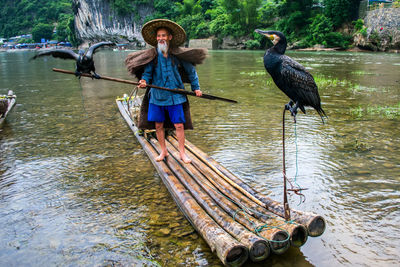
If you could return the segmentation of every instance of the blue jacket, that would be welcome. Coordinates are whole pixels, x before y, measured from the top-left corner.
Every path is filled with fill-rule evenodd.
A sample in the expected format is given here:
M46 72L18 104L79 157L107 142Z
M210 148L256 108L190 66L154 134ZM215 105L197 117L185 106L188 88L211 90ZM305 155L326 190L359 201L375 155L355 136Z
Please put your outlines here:
M157 60L157 64L155 64L155 59L146 65L142 78L149 84L151 84L172 89L179 88L184 89L183 82L178 70L178 65L182 66L191 82L191 87L192 91L200 89L198 76L194 66L190 63L179 59L171 54L166 58L160 53L158 53ZM150 103L161 106L167 106L180 104L186 102L187 99L185 95L175 93L159 89L151 88L150 93Z

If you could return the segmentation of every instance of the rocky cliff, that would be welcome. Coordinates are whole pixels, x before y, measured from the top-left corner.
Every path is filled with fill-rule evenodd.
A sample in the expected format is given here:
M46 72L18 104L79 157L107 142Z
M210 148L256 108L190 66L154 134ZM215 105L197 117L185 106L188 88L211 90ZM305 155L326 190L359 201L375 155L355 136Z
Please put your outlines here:
M367 35L358 34L355 36L354 41L355 45L361 48L368 49L376 51L381 51L400 50L400 8L379 8L379 9L368 11L364 19L364 23L367 29Z
M144 5L139 7L135 14L131 14L124 16L119 15L110 5L109 1L105 0L73 0L73 7L75 18L75 27L78 39L85 43L101 41L107 40L119 42L119 43L128 42L132 43L137 46L144 46L145 44L141 35L140 32L145 16L152 13L153 11L152 7Z

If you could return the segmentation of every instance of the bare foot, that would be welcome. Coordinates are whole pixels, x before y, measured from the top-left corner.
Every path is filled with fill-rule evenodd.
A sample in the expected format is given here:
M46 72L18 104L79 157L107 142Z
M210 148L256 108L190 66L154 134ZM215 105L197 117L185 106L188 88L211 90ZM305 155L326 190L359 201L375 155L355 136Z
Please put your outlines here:
M162 161L167 157L170 155L168 154L161 153L157 158L156 156L156 160L157 162Z
M191 159L189 158L184 154L185 155L181 155L181 160L186 164L187 164L191 163Z

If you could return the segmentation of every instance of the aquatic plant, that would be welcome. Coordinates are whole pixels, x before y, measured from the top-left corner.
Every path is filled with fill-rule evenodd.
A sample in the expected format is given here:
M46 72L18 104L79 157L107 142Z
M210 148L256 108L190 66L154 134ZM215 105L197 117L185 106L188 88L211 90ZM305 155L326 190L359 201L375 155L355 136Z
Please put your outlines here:
M245 75L249 77L262 76L264 76L268 74L264 71L262 71L250 72L243 71L239 73L242 75ZM263 83L269 86L273 84L272 78L268 77ZM250 83L249 86L252 87L255 85L252 83Z
M367 152L371 150L372 148L372 146L371 146L365 142L357 138L355 138L350 140L349 141L349 142L344 143L343 148L345 150L350 150L358 152Z
M370 73L365 71L359 70L360 71L355 71L351 72L351 74L358 75L374 75L374 73Z
M320 87L337 86L342 83L340 82L342 81L338 81L340 80L336 78L331 78L320 75L317 75L313 77L315 81L319 88Z
M354 93L367 92L379 92L377 91L383 92L388 90L384 88L377 88L373 87L363 86L359 84L355 84L350 87L349 88L350 91Z
M385 118L392 119L399 118L400 116L400 101L397 105L391 106L370 106L364 107L360 106L353 108L350 109L350 113L358 118L361 118L370 115L385 117Z

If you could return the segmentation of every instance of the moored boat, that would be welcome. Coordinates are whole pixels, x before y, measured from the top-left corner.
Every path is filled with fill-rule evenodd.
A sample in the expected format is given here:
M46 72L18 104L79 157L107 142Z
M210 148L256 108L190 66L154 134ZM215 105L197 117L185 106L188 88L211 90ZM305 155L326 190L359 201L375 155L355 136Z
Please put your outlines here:
M9 91L7 95L0 95L0 126L2 126L9 112L14 106L16 102L16 97L11 89Z

